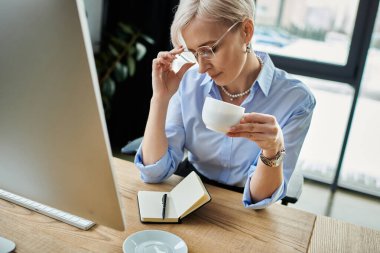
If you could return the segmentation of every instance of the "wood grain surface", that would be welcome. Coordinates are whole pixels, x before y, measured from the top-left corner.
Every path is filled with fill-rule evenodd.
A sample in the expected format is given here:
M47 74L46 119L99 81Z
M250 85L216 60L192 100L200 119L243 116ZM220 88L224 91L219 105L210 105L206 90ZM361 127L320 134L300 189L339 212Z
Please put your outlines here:
M380 253L380 231L375 230L355 225L324 216L318 216L315 225L308 253L328 253L332 252L337 253Z
M188 246L190 252L198 253L227 252L307 252L315 222L316 216L310 213L278 204L273 205L265 209L257 211L244 208L242 204L242 194L206 184L206 187L212 197L212 201L185 218L181 224L144 224L140 222L138 214L137 199L137 190L151 190L168 191L182 179L174 175L162 184L144 184L140 178L140 173L133 163L116 158L113 160L119 191L122 197L126 223L126 230L121 232L101 225L97 225L88 231L84 231L0 199L0 235L13 241L17 244L16 252L20 253L63 252L77 253L88 252L122 252L122 244L127 237L137 231L152 229L164 230L175 234L182 238ZM315 243L311 244L317 248L321 237L314 236ZM322 228L327 224L321 223Z

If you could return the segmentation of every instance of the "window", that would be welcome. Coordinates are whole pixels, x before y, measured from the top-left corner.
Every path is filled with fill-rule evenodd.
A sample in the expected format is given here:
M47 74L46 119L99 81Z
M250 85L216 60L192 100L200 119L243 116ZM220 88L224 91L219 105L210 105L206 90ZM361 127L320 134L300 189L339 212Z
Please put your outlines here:
M303 172L305 177L330 184L333 191L338 187L348 188L380 197L380 172L376 159L380 152L380 120L378 116L380 109L380 90L378 69L380 69L380 18L376 21L379 4L379 0L354 0L350 1L340 0L256 0L256 20L253 49L268 52L276 66L296 75L310 87L317 99L317 105L315 109L312 123L297 165Z
M338 164L344 136L348 121L350 110L354 95L354 90L350 85L319 79L301 76L296 77L309 86L316 98L317 103L314 110L312 122L307 136L300 154L297 166L302 172L305 177L326 183L332 184Z
M312 61L323 62L345 66L346 65L358 6L358 0L350 0L352 1L341 0L266 0L257 1L256 20L257 20L254 38L254 44L258 50L270 52L274 54L288 57L304 59Z
M351 133L349 137L345 158L343 163L342 172L340 179L339 184L347 188L351 188L368 193L373 195L380 196L380 173L378 159L380 152L380 95L379 71L380 69L380 18L377 14L377 19L372 36L371 44L365 66L359 97L352 124Z

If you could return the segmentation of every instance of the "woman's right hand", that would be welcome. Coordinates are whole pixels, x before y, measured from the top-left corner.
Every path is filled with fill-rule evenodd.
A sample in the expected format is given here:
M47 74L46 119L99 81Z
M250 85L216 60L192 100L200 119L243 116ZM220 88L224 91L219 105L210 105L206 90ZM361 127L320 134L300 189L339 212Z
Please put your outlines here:
M182 53L184 50L183 45L170 51L160 52L158 53L157 58L154 59L152 65L152 80L153 96L170 99L174 94L177 90L180 82L184 74L194 63L186 63L176 72L173 71L172 64L178 54Z

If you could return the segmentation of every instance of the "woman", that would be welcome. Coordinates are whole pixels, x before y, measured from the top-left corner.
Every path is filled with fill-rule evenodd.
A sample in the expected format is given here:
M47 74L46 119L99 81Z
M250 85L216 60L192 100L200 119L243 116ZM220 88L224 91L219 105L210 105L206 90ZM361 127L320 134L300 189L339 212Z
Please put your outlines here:
M250 42L254 35L254 0L238 0L234 1L220 0L181 0L177 10L171 28L171 37L174 49L169 52L160 52L152 64L152 79L153 93L143 141L135 158L135 163L140 170L142 179L146 182L153 183L161 182L173 174L184 157L184 150L188 151L188 160L192 168L204 178L243 190L243 206L255 209L263 208L285 197L288 182L295 166L312 118L315 100L310 90L301 82L282 70L275 68L269 56L264 53L251 51ZM201 117L202 107L207 96L244 107L246 113L239 123L231 128L226 135L206 129ZM176 73L172 67L173 61L186 52L192 52L198 64L186 63Z

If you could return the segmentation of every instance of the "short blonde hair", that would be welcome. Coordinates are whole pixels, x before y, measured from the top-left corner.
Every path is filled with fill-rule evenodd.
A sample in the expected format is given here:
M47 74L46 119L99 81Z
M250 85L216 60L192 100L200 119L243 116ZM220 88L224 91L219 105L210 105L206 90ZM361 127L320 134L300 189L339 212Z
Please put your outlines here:
M181 0L177 8L171 27L171 41L174 46L177 46L181 44L181 31L190 23L193 18L198 17L206 18L216 22L222 22L228 25L230 25L238 21L242 21L247 18L254 19L255 5L254 0Z

